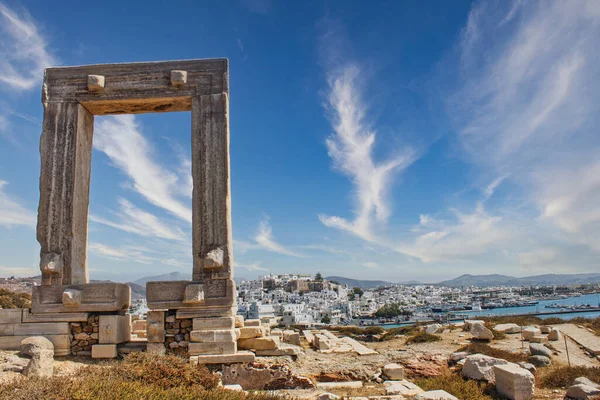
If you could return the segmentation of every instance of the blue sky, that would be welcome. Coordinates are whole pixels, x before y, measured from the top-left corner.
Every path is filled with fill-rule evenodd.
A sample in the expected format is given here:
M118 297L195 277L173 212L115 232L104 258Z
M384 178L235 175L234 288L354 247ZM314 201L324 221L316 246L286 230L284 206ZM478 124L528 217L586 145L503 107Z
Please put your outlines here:
M600 109L600 2L510 1L399 2L316 1L234 0L227 2L106 2L86 3L0 0L0 276L38 274L39 248L35 238L39 177L39 140L43 110L40 100L43 69L48 66L221 57L230 59L231 102L230 107L234 246L236 277L251 277L267 273L302 272L370 279L437 281L464 273L501 273L518 276L546 273L596 272L600 270ZM88 261L91 279L127 280L174 271L191 272L190 114L177 113L95 118Z

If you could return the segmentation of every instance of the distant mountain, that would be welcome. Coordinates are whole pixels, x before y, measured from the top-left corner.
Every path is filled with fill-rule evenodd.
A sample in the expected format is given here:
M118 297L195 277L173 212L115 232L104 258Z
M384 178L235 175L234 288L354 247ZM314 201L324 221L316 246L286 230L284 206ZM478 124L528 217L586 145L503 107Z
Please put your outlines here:
M145 288L146 283L150 281L166 281L187 280L191 280L192 278L191 274L187 273L183 273L176 271L166 274L151 276L141 278L133 282L134 283L144 287Z
M337 276L330 276L325 278L326 280L331 281L335 281L343 285L348 285L349 287L372 288L376 288L382 286L386 286L393 285L394 283L378 280L360 280L348 278Z
M503 275L496 274L490 275L474 275L466 274L451 280L443 281L435 284L441 286L457 287L468 286L477 286L481 287L490 286L523 286L540 285L544 286L559 285L566 285L589 284L600 283L600 273L589 273L585 274L550 274L531 276L519 278Z
M526 277L516 279L519 285L544 285L548 286L553 285L565 285L588 284L600 283L600 273L587 273L583 274L549 274Z
M475 275L465 274L453 279L440 282L435 285L442 286L457 287L468 286L488 286L507 285L509 281L513 281L518 278L509 276L497 274L485 275Z

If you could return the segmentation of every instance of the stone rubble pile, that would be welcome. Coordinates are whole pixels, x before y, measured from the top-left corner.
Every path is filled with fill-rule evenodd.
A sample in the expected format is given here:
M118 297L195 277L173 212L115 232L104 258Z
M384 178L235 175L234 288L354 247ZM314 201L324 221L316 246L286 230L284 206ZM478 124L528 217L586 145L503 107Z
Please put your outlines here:
M349 337L343 337L339 338L330 331L326 330L316 330L312 331L308 330L303 330L303 335L309 344L317 350L323 353L347 353L354 352L360 355L369 355L378 354L376 351L371 349L359 342Z
M71 354L81 356L91 356L92 346L98 343L99 337L99 315L95 314L89 316L86 322L74 322L70 324L73 339L71 343Z

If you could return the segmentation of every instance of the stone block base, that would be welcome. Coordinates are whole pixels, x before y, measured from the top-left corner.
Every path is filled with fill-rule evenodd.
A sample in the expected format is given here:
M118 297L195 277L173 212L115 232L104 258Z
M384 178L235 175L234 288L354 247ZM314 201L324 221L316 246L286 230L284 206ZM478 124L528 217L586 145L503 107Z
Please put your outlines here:
M45 313L63 313L86 312L126 312L130 305L130 289L128 285L120 283L86 283L88 284L70 285L34 286L32 290L32 314Z
M44 335L44 337L51 341L54 346L54 352L55 356L65 356L71 354L70 350L71 340L71 335L67 334L63 335ZM33 335L27 335L25 336L0 336L0 350L19 350L20 348L21 341Z
M255 362L255 356L253 352L240 351L235 354L221 355L205 355L191 356L189 361L193 364L225 364L244 363Z
M99 344L116 344L131 341L131 315L99 315Z
M237 351L237 343L233 341L223 342L201 343L188 343L188 351L189 355L193 356L198 355L212 355L235 354Z
M92 358L116 358L118 353L117 352L117 344L97 344L92 346L91 354Z
M233 305L235 304L235 284L232 279L213 279L205 282L187 281L159 281L146 283L147 303L149 308L154 309L178 309L194 308L209 311L212 307L229 309L230 314Z

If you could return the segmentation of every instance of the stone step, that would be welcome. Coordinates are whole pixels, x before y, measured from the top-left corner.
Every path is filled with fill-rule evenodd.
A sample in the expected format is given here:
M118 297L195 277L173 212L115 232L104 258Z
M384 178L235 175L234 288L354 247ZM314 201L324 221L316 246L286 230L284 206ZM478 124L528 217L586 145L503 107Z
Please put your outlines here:
M56 335L71 334L70 325L68 322L45 322L43 323L18 323L10 324L0 323L0 336L22 336L26 335L30 336L43 335Z
M205 355L191 356L189 361L193 364L223 364L244 363L255 362L255 357L254 353L247 351L240 351L235 354L217 355Z

